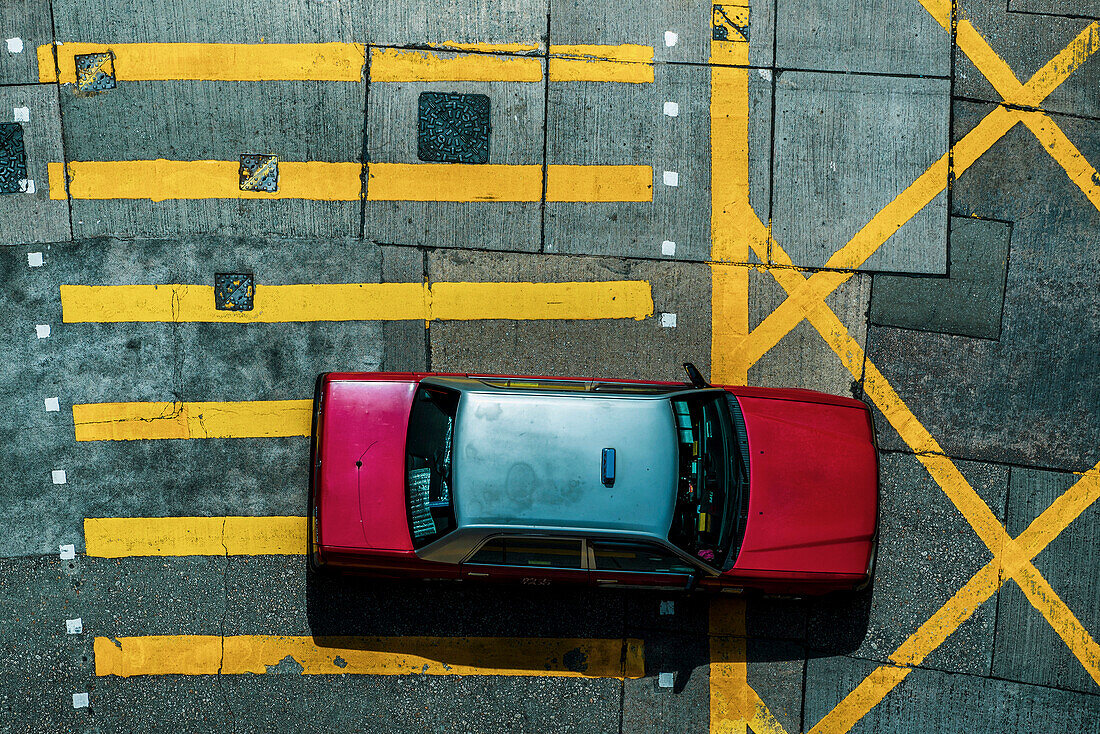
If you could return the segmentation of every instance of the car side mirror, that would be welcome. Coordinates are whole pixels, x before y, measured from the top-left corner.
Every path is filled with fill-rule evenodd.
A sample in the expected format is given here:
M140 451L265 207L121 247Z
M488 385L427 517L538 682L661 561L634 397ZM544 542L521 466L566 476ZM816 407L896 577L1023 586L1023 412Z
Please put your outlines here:
M697 588L699 580L699 576L697 572L690 572L684 591L688 592L692 592Z
M699 388L704 388L709 387L709 385L696 366L692 363L688 362L683 364L683 366L688 375L692 387Z

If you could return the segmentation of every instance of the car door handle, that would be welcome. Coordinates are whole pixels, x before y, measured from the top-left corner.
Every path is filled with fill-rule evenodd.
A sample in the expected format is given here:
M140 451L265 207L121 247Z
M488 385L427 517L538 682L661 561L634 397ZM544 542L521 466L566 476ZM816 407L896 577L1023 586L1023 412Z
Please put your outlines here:
M619 581L616 579L597 579L596 582L599 583L616 583Z
M473 576L480 577L487 577L491 574L486 573L472 572L467 572L466 576L475 577Z

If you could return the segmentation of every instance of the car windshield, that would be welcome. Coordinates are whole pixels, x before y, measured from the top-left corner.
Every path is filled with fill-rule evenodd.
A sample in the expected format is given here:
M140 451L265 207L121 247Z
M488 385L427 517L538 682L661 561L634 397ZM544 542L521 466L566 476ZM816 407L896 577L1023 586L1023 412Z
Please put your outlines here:
M454 528L456 524L451 492L451 462L454 426L459 397L458 393L440 388L421 386L416 393L411 412L406 443L406 490L409 524L414 547L426 545Z
M676 506L669 538L671 542L712 567L722 569L731 566L736 554L735 548L743 534L748 482L747 442L742 450L743 423L734 397L716 391L674 398L671 402L677 428L679 448L679 474Z

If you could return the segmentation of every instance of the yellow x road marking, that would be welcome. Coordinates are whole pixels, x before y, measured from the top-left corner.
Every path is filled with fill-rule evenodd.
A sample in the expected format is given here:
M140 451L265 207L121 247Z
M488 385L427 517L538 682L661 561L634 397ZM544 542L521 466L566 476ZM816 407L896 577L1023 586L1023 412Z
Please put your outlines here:
M949 172L958 177L1018 122L1023 122L1096 207L1100 210L1100 187L1096 182L1096 172L1053 121L1041 111L1019 110L999 106L874 217L846 244L831 256L824 267L834 269L856 269L870 257L907 221L935 198L946 186ZM1010 105L1035 106L1044 100L1100 47L1100 23L1091 23L1063 51L1053 58L1025 84L1021 85L1008 67L992 50L968 20L958 23L958 44ZM811 276L755 329L727 347L729 364L724 366L736 381L743 381L745 372L805 317L804 307L826 308L824 299L852 276L851 272L820 271ZM767 263L768 232L754 215L748 224L760 230L748 239L759 259ZM945 28L950 28L951 7L949 3L932 7L925 5ZM780 265L791 266L793 262L773 243L771 258Z
M716 331L720 312L735 314L734 323L713 338L712 372L719 372L718 380L743 381L748 367L804 318L820 333L856 380L863 378L866 391L994 556L978 573L891 655L891 664L880 666L811 729L811 734L845 733L868 712L1010 578L1015 580L1033 606L1044 616L1096 682L1100 685L1100 647L1031 562L1043 549L1100 496L1100 462L1086 473L1014 540L873 363L823 299L853 274L823 271L807 277L791 267L793 263L748 205L747 146L747 79L734 70L712 69L712 154L726 144L733 151L722 154L722 163L732 163L727 176L712 175L713 235L712 261L747 261L749 247L766 264L768 251L781 267L712 264ZM942 190L949 174L960 175L1018 122L1023 122L1099 210L1100 198L1095 171L1043 110L999 106L830 258L826 267L854 269L863 263L898 229ZM1023 86L967 19L957 23L957 43L1011 106L1035 108L1100 46L1100 23L1092 23ZM761 718L768 711L743 678L744 647L734 640L712 641L712 731L771 730ZM749 334L743 300L747 299L747 270L753 266L768 270L788 295L784 303ZM948 1L920 0L945 30L951 28L952 6ZM715 685L729 689L728 699L714 693ZM739 343L728 336L742 334Z

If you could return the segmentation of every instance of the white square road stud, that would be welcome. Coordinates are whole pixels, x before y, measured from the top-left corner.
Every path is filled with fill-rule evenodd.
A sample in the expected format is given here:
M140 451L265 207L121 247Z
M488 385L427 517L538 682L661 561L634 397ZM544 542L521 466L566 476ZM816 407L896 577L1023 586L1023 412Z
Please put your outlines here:
M679 113L679 106L677 102L669 101L665 101L663 107L663 111L666 116L677 117Z
M82 625L82 618L66 619L66 628L67 634L73 635L74 634L81 634L83 630Z
M674 171L663 171L663 183L667 186L675 187L678 186L678 172Z
M73 709L86 708L89 706L89 694L86 692L72 693Z
M23 52L24 44L22 39L18 37L15 37L6 39L7 52L14 54Z
M44 265L43 254L40 252L30 252L27 256L29 267L40 267Z
M37 338L41 339L49 337L51 333L51 329L50 325L44 324L39 324L35 326Z
M20 192L24 193L28 193L32 194L36 192L36 187L34 181L30 179L20 179L19 184Z
M674 328L677 324L677 315L674 313L661 313L661 326L664 328Z
M671 672L659 672L658 682L659 688L672 688L674 684L675 673Z
M660 615L673 615L675 612L675 601L673 600L660 601Z
M72 544L68 544L59 546L59 555L61 560L71 560L75 558L75 546Z
M667 256L671 256L675 255L676 249L676 243L673 241L666 240L662 242L662 254Z
M13 107L13 114L14 122L29 122L29 107Z
M57 412L60 410L59 405L59 397L48 397L44 398L45 410L48 412Z
M676 45L678 41L678 33L671 31L664 31L664 39L666 47L672 47Z
M62 485L67 483L67 476L65 470L61 469L62 470L52 470L51 474L53 483L56 485Z

